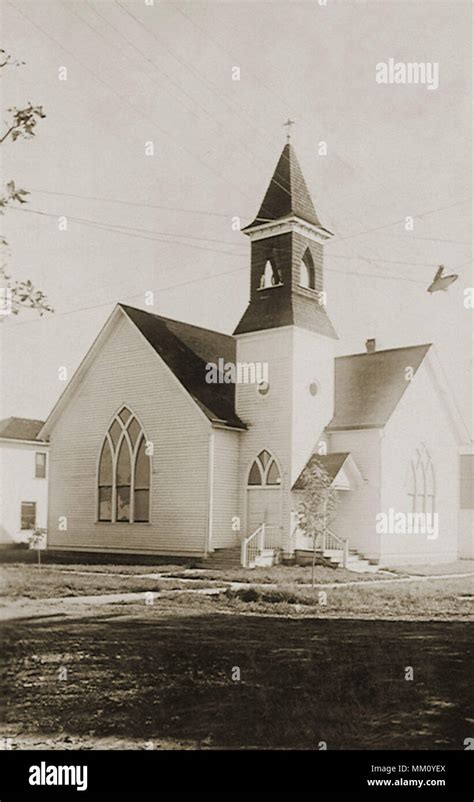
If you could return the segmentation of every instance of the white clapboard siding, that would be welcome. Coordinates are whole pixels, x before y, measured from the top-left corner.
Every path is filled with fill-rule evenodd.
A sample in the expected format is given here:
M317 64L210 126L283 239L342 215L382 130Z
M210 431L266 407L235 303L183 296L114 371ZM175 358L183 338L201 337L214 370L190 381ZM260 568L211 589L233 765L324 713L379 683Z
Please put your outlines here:
M268 364L268 379L270 388L267 396L259 395L255 384L237 384L236 389L236 403L237 413L248 425L248 431L242 433L239 466L239 502L242 513L242 529L245 534L248 528L247 511L247 485L248 473L252 462L262 450L266 449L277 459L281 472L281 503L282 507L281 520L283 536L287 542L290 529L291 503L291 484L292 380L293 338L292 327L284 328L237 336L237 360L242 363L257 362Z
M336 340L294 326L293 335L292 397L292 483L294 483L304 468L311 454L318 449L318 444L323 438L325 428L333 417L334 395L334 361ZM311 383L316 383L317 391L315 395L311 395L310 388Z
M132 323L124 317L120 317L53 427L51 434L50 459L49 548L172 554L201 554L205 553L208 531L208 471L210 424L170 371ZM141 421L147 437L155 445L152 460L151 524L117 524L97 523L96 508L97 463L104 436L112 417L123 403L128 405ZM67 520L67 531L59 531L58 522L63 515Z
M241 436L240 432L215 429L214 434L213 487L213 508L211 546L212 549L235 546L240 541L239 520L240 516L238 486L239 441Z
M380 536L375 531L376 515L380 510L381 500L380 474L381 456L380 452L382 429L366 429L335 432L330 432L328 438L330 452L350 452L365 481L363 485L352 491L339 493L339 501L331 527L336 535L349 540L349 546L358 550L367 558L376 560L380 558Z
M419 368L386 426L382 447L382 487L381 510L385 511L392 507L395 511L411 512L411 500L407 497L408 487L407 478L411 460L415 455L416 449L423 443L431 456L435 477L435 509L438 513L439 532L437 539L428 539L424 534L382 534L381 539L381 558L385 564L395 564L415 562L449 562L456 559L458 546L459 510L459 449L456 437L438 390L434 383L426 360Z

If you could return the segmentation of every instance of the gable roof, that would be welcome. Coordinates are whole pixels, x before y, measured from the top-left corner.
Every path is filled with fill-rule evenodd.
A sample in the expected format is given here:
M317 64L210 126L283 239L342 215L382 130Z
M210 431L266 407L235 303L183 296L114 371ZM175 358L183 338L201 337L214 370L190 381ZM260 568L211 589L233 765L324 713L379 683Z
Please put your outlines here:
M38 434L44 424L44 421L33 419L28 419L16 417L10 417L0 421L0 438L30 441L38 439Z
M119 303L119 306L142 334L211 421L224 423L242 429L246 428L235 412L235 387L234 383L211 384L206 382L206 363L217 363L220 358L227 362L235 363L236 343L232 336L167 318Z
M292 490L301 490L305 488L304 475L305 470L316 464L328 474L335 489L357 489L365 482L357 465L350 452L336 452L325 454L313 453L293 485Z
M295 151L291 144L287 143L283 150L255 220L243 229L243 231L270 221L293 215L297 216L306 221L321 228L321 226L299 164Z
M312 454L294 484L292 489L297 490L303 489L304 487L303 475L306 469L312 467L315 463L321 468L326 471L330 478L334 480L349 455L349 452L334 452L336 453L322 454Z
M386 424L409 384L405 376L405 369L410 366L415 374L432 344L422 345L356 354L335 358L335 413L326 429L330 431L349 429L380 428Z

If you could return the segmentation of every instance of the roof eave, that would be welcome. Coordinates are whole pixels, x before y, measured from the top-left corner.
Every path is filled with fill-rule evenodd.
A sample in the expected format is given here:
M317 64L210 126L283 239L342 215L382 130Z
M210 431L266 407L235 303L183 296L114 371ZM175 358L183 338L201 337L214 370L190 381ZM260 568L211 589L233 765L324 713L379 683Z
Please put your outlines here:
M248 235L256 231L264 231L276 225L281 225L292 222L312 228L315 232L328 239L335 234L320 224L307 219L293 212L279 218L265 220L261 222L257 222L257 218L249 224L241 229L242 233Z
M58 415L67 401L74 388L86 372L92 360L97 349L107 336L114 322L119 316L123 316L129 320L129 317L119 304L116 304L99 333L88 350L52 409L44 424L37 435L42 437L49 436L51 429L55 422Z
M349 425L333 426L330 424L325 427L325 431L334 432L352 431L370 429L384 429L388 421L384 423L366 424Z
M49 446L49 441L45 440L34 439L34 440L22 438L15 438L0 436L0 442L7 443L19 443L23 444L34 445Z

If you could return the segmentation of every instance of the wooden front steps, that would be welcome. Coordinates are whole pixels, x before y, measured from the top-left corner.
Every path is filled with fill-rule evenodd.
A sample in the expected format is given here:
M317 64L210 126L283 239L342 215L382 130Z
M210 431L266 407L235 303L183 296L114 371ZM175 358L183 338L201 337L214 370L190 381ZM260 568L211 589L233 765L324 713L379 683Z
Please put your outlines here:
M240 544L234 547L217 549L209 555L207 559L203 561L203 568L219 569L240 568L241 567L241 547Z

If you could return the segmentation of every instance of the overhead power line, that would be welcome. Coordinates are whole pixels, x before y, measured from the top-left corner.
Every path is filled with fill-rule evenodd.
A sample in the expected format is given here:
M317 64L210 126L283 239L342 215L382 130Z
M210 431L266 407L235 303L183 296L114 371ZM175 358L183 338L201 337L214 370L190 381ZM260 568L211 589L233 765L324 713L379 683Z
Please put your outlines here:
M56 220L63 216L70 220L79 224L99 229L134 237L141 239L148 240L170 244L183 245L197 249L234 256L239 256L238 251L227 251L220 249L198 245L193 242L187 242L184 240L172 239L174 237L180 237L202 241L220 242L233 247L240 247L242 246L221 240L209 240L205 238L163 232L155 232L118 224L109 224L72 215L60 215L33 209L28 209L16 207L10 207L14 211L32 214L44 217L52 218ZM170 237L171 239L166 239L163 237Z
M78 194L31 188L31 192L48 195L68 197L84 200L90 200L144 208L158 209L186 214L193 214L213 216L231 219L236 215L231 213L215 212L204 210L165 206L156 204ZM405 222L405 217L376 227L343 236L335 235L334 242L340 242L400 224ZM471 245L468 241L463 241L425 237L417 237L410 232L406 232L407 240L423 240L437 242L444 242L448 244ZM465 199L446 206L424 211L413 215L415 219L449 209L461 204L470 202L471 199ZM398 236L398 234L388 234L385 236ZM400 236L405 236L401 231Z
M242 189L242 187L238 187L211 166L196 155L190 148L178 141L174 135L162 127L139 107L130 102L127 97L118 92L95 72L89 68L86 64L29 17L26 13L18 8L9 0L5 0L10 5L34 27L71 57L97 81L103 85L131 108L142 118L147 120L158 130L175 145L205 167L210 172L221 180L235 187L239 194L245 196L246 194Z
M95 196L78 194L74 193L58 192L30 187L30 191L42 194L69 197L84 200L90 200L109 203L146 208L191 214L207 216L219 217L227 219L231 219L234 213L216 212L200 209L191 209L182 207L168 206L157 204L112 198L99 197Z
M222 240L169 232L158 232L147 229L119 224L107 223L71 215L60 215L35 209L20 207L10 207L15 211L32 214L57 220L62 216L78 224L87 226L140 239L171 244L181 245L206 251L234 256L240 256L247 252L247 247ZM376 257L363 256L359 254L352 256L344 254L338 254L328 253L328 259L334 258L346 260L362 260L374 264L378 262L416 267L434 267L433 262L421 262L402 260L393 260ZM184 240L195 240L199 242L212 242L229 246L241 250L227 251L213 247L199 245Z

